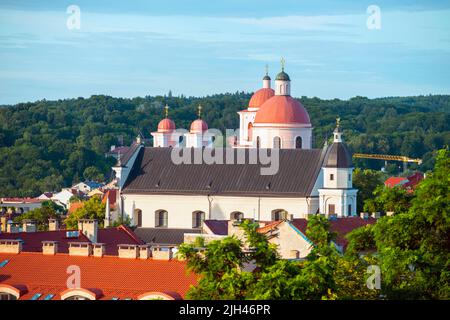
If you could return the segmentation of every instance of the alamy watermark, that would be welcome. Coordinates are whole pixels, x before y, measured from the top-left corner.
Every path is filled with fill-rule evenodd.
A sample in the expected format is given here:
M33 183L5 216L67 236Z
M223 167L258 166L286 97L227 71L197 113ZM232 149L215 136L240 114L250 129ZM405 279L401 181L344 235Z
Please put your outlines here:
M221 131L216 129L210 129L206 131L201 135L192 137L186 137L186 130L182 129L178 129L171 133L170 141L179 141L178 145L171 150L171 162L177 165L188 164L203 164L210 165L214 164L225 165L236 165L249 164L260 165L260 175L277 175L279 168L279 148L262 148L251 146L252 147L226 146L223 145L224 140ZM231 140L238 139L235 130L227 129L226 140L227 144ZM184 139L198 139L195 143L197 147L193 148L189 147L192 143L188 144L188 147L184 146Z
M71 15L66 19L66 25L69 30L79 30L81 27L81 11L79 6L75 5L71 5L67 7L66 12L66 13Z
M367 274L371 275L367 278L366 283L367 288L371 289L372 290L380 290L381 288L381 270L379 266L377 265L371 265L367 267Z
M380 30L381 28L381 10L379 6L375 5L371 5L367 7L367 14L369 14L369 16L366 21L366 25L369 30Z
M68 289L77 289L81 288L81 270L79 266L75 265L71 265L67 267L66 272L69 276L66 281L66 285Z

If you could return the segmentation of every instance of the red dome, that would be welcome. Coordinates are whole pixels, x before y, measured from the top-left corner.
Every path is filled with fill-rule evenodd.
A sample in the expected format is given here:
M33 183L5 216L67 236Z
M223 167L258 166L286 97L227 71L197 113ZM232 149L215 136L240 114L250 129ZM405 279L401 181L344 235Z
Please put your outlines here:
M256 114L254 123L266 123L289 124L310 124L310 119L308 114L306 110L301 103L294 99L290 96L277 96L272 97L264 103Z
M175 124L171 119L167 118L166 118L162 120L161 120L158 125L158 132L170 132L176 129Z
M262 88L255 92L252 96L249 102L249 108L258 108L262 105L269 99L274 96L274 90L270 88Z
M201 119L196 119L198 120L193 121L190 127L190 132L193 133L202 133L207 130L208 130L208 126L206 122L205 121Z

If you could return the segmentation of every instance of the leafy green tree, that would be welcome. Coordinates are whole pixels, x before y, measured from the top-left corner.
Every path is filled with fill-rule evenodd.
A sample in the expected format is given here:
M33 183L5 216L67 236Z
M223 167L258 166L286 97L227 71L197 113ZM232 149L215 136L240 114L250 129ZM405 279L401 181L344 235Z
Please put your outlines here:
M353 173L353 184L354 188L358 189L357 208L357 212L361 212L363 209L364 201L365 201L374 197L373 194L374 190L379 186L383 184L384 174L381 172L376 170L356 168Z
M64 213L64 208L58 205L51 201L44 201L41 207L37 208L25 213L15 217L14 222L22 222L22 220L28 219L35 220L39 231L44 231L48 230L48 220L51 218L58 218L60 214Z
M104 181L105 178L103 173L98 168L94 166L89 166L91 167L88 167L84 170L83 175L84 179L91 181L95 181L100 182Z
M83 206L82 206L69 215L65 220L66 227L70 229L74 229L77 228L78 220L83 219L94 219L98 220L99 227L103 227L105 215L105 204L100 201L102 200L98 197L92 197L87 201L83 202Z
M411 201L414 197L414 193L406 190L397 186L392 188L381 185L375 189L373 193L374 197L373 199L368 199L364 205L364 211L369 212L383 212L392 211L396 213L402 213L407 211L411 205Z
M374 240L377 253L376 259L382 270L382 292L389 299L450 299L450 245L450 160L448 148L439 151L436 157L434 171L427 176L418 186L415 192L415 197L408 199L409 205L402 205L402 209L395 216L382 218L374 225L363 230L354 231L349 237L350 242L349 247L355 250L372 246Z

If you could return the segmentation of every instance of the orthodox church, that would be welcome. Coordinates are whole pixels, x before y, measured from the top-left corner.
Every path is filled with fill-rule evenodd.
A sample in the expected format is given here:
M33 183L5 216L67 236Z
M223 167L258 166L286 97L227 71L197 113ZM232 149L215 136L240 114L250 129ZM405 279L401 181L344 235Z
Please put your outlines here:
M357 190L352 187L352 157L343 140L339 119L333 134L333 143L320 149L312 149L312 127L309 115L305 107L290 95L291 79L285 71L283 62L282 69L275 78L274 87L267 71L261 88L254 93L245 109L238 112L240 123L238 133L227 147L232 153L243 152L248 158L252 150L264 149L279 152L278 172L272 175L260 175L261 163L212 164L200 163L177 164L173 162L171 156L173 149L183 146L192 149L214 148L213 137L209 132L207 122L199 116L191 125L189 130L180 131L169 117L166 107L166 117L160 121L156 131L151 133L153 137L153 147L145 146L139 137L113 168L118 186L118 217L129 217L133 225L146 228L200 228L204 220L224 220L250 218L260 221L306 218L308 214L322 213L331 216L344 217L356 215ZM107 222L117 219L107 212Z

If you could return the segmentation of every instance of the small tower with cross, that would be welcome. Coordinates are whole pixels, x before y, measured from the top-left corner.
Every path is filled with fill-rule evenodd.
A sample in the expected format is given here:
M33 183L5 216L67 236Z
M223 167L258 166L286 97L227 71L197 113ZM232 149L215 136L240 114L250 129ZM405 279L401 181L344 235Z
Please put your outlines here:
M166 104L164 108L164 118L159 122L157 131L150 134L153 136L153 147L175 147L178 143L178 138L179 134L176 132L176 128L175 124L169 117L169 106Z
M281 57L281 72L276 76L275 83L275 95L282 96L290 96L290 79L289 75L285 72L285 59Z

